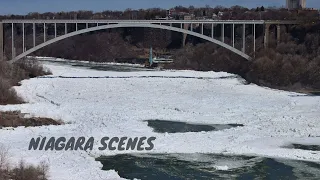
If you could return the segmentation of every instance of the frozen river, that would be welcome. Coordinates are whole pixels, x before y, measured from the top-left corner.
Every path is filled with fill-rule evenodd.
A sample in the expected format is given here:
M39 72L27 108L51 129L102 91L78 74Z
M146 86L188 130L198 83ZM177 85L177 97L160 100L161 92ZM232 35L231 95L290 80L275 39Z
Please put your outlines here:
M25 128L17 128L13 130L0 130L0 142L9 147L11 158L16 162L23 158L28 162L37 163L43 160L50 163L50 171L52 179L62 180L79 179L120 179L119 174L129 178L142 176L129 173L124 168L129 167L139 172L158 172L157 168L164 170L167 174L173 170L163 168L153 161L150 154L162 154L161 158L170 153L180 160L182 165L170 164L172 157L161 163L166 167L176 167L175 171L188 162L192 163L206 160L205 167L210 166L211 170L205 171L211 173L229 171L230 169L246 167L250 164L265 166L281 163L284 171L289 167L291 177L300 177L294 174L311 168L310 177L319 177L320 146L320 97L269 89L246 83L235 75L222 72L170 71L145 70L138 66L99 65L84 63L67 63L62 61L58 63L44 62L45 66L52 71L54 75L23 81L22 86L16 87L17 93L30 103L21 105L0 106L0 110L20 110L33 116L43 116L62 120L68 124L60 126ZM100 150L95 145L92 150L82 151L60 151L28 150L30 139L40 137L94 137L96 145L102 137L155 137L153 150L147 151L128 150L122 151ZM128 156L120 155L113 157L118 159L115 163L111 160L106 161L114 164L116 168L110 167L104 160L104 166L94 159L103 156L110 156L127 153L140 153L132 159L136 162L148 162L153 169L148 171L140 166L133 168L128 160ZM237 177L232 173L222 173L224 177ZM255 159L249 161L245 156ZM299 162L307 161L305 166ZM220 158L225 156L238 158ZM176 179L167 176L163 178ZM199 172L197 167L195 173ZM145 156L145 160L140 159ZM102 171L102 167L107 171Z

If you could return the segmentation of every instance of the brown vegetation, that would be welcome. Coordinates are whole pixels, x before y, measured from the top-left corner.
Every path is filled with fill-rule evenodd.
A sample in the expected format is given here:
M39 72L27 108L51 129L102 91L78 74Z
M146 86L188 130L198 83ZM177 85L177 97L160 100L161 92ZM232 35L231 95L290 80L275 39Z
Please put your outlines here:
M315 24L310 26L303 25L295 27L295 33L300 34L298 40L291 34L282 34L281 43L270 43L269 49L260 48L256 54L256 58L251 62L248 62L236 55L232 54L227 50L219 47L210 43L194 45L189 45L175 53L175 63L167 68L191 69L203 71L213 70L214 71L224 71L241 75L245 79L250 82L269 87L289 90L300 91L320 89L320 37L316 30L320 24ZM269 42L273 42L271 38Z
M292 28L292 34L282 34L281 43L274 44L268 49L259 51L255 60L250 67L250 72L247 73L246 78L256 83L272 87L279 87L283 89L301 90L306 89L320 89L320 38L318 31L320 23L300 25Z
M23 103L23 100L19 97L17 95L14 89L10 88L13 86L19 85L19 82L22 80L39 76L50 74L50 71L46 70L39 64L34 60L30 59L24 59L14 64L11 64L4 61L0 61L0 105L13 104Z
M50 45L42 49L34 54L40 56L44 54L50 57L58 57L69 59L73 59L91 61L105 61L112 61L117 58L129 58L136 57L137 53L133 49L133 45L127 42L122 38L120 33L108 32L104 32L102 31L97 34L88 34L81 36L77 36L69 38L65 41L61 41Z
M30 165L26 165L24 161L22 159L20 162L18 166L11 167L9 161L8 153L9 153L8 149L7 149L0 145L0 180L47 180L48 178L49 167L45 162L41 162L40 165L36 166Z
M20 84L18 83L22 80L39 76L50 74L50 71L44 69L38 62L33 59L28 59L24 59L14 64L7 63L9 62L0 61L0 105L12 104L16 104L23 103L23 100L20 98L12 87ZM20 112L14 111L16 112L0 112L0 128L3 127L33 126L52 125L59 125L62 123L49 118L24 118Z
M37 126L50 125L60 125L64 123L61 121L57 121L50 118L36 117L25 118L23 114L21 112L17 111L12 111L14 112L0 112L0 127L14 127L23 126L27 127L31 126L33 127Z

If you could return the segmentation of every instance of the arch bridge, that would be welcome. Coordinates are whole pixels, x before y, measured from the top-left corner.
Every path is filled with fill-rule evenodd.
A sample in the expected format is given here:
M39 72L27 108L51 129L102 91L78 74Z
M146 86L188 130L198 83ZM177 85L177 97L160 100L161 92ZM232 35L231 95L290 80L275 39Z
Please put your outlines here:
M40 19L26 20L15 20L11 19L9 20L4 20L0 21L0 59L4 59L4 26L11 26L11 53L12 57L10 61L12 63L34 52L39 49L56 42L76 35L100 30L117 28L138 27L162 29L183 33L184 37L183 41L185 41L185 35L190 35L209 41L227 49L237 54L250 61L253 58L246 53L246 27L252 27L253 45L253 52L256 52L256 26L259 25L264 26L264 31L265 35L264 42L266 48L268 44L269 32L269 27L273 24L277 25L278 40L280 37L280 25L299 24L294 21L274 21L252 20L44 20ZM19 25L22 32L22 52L16 56L15 34ZM242 26L242 47L240 50L235 48L235 26ZM26 24L32 25L32 38L33 42L30 49L26 49ZM36 30L38 26L43 26L43 42L39 44L36 44ZM225 26L231 26L231 45L227 44L225 41ZM54 26L54 39L47 40L48 33L47 31L48 25ZM221 25L221 36L217 38L214 36L214 32L218 24ZM209 36L204 33L204 25L211 27L211 32ZM64 27L64 34L60 35L57 34L57 27ZM70 33L67 27L71 25L76 26ZM194 27L200 27L200 32L195 32Z

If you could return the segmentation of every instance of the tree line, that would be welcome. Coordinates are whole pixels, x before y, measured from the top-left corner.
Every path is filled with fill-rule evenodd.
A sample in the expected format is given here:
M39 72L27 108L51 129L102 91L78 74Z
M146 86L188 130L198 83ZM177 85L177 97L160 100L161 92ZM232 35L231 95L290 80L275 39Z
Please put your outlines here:
M215 14L218 14L219 12L223 12L221 19L253 20L319 20L319 12L316 10L293 10L289 11L285 8L269 7L259 7L250 9L245 7L239 6L233 6L229 8L221 6L211 7L208 5L204 7L196 8L193 6L185 7L181 6L177 6L169 10L179 13L183 13L192 14L197 18L207 17L211 17ZM46 13L31 12L25 15L4 15L0 16L0 20L3 19L142 19L148 20L158 17L166 17L168 14L168 10L159 8L150 8L148 9L140 9L136 10L132 9L127 9L123 11L116 11L108 10L100 12L96 12L83 10L66 12L44 12ZM180 17L173 14L174 18L178 18Z

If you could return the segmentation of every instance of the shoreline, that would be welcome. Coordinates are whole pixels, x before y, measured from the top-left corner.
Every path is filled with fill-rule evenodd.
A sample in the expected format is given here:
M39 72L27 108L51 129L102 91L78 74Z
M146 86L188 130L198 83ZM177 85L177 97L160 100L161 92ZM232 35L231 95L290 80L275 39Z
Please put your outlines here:
M124 66L140 68L148 70L150 70L151 69L146 67L142 64L138 63L131 63L111 62L102 62L90 61L76 60L72 60L61 58L52 57L32 56L28 56L28 58L34 58L40 62L42 61L55 62L62 62L79 63L84 64L105 65L109 65ZM277 90L281 90L291 92L300 93L305 94L311 96L320 96L320 89L316 89L308 87L302 87L298 88L291 86L293 85L289 86L283 87L285 86L279 86L267 85L263 83L258 84L260 83L249 82L257 85L261 87L264 87ZM159 68L162 70L185 71L192 70L190 71L195 71L197 70L187 69L177 69L167 68L163 67L165 68ZM247 82L248 82L245 78L237 74L234 74L238 76L239 76L245 80ZM199 72L213 72L211 71L196 71ZM150 68L153 69L158 69L156 68ZM229 74L233 74L235 73L231 73Z

